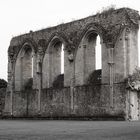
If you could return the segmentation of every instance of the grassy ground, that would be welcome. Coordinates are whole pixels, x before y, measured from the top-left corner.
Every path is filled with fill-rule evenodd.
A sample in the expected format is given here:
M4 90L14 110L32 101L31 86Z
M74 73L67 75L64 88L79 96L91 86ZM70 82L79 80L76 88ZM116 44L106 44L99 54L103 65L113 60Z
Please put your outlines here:
M58 121L52 120L54 121L40 120L0 120L0 140L140 140L140 122L135 122L115 121Z

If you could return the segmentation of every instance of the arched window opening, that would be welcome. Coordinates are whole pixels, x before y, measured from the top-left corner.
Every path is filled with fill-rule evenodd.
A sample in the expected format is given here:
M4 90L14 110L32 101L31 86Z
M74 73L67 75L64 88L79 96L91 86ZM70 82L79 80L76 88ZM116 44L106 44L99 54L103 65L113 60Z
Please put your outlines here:
M30 89L32 88L32 82L33 78L32 80L33 76L33 55L32 48L30 46L26 46L28 47L25 47L25 53L22 59L22 67L23 65L22 72L22 76L21 74L22 78L22 88L23 90L31 88Z
M60 88L64 86L64 50L63 43L60 41L59 41L55 43L52 52L53 50L52 55L53 53L52 57L53 55L52 62L52 66L51 64L52 70L51 74L52 76L52 86L55 88Z
M54 38L50 43L47 50L46 49L45 55L43 59L42 72L43 72L42 75L42 80L43 86L41 87L46 88L51 88L49 87L59 88L64 86L64 45L62 41L57 37L54 37Z
M61 50L61 74L64 74L64 47L62 43Z
M33 52L31 46L30 47L27 43L27 45L24 45L24 46L20 52L19 52L16 63L15 68L15 90L18 91L27 89L31 88L30 89L32 88L33 80Z
M102 51L101 53L102 50L101 49L100 38L98 34L97 38L95 52L95 61L96 59L95 65L96 63L95 69L97 70L102 69L102 56L101 58Z
M89 48L93 54L91 55L89 55L89 56L90 57L91 57L88 61L88 58L86 63L87 64L89 65L86 66L88 70L90 67L91 71L87 72L86 70L87 76L85 77L86 79L86 83L91 84L101 83L101 68L102 63L101 50L100 37L97 33L93 32L89 34L88 33L87 39L88 37L87 47L89 47ZM90 64L87 63L93 63L95 64L93 64L94 66L94 67ZM88 57L88 55L87 53L87 57ZM91 53L87 52L89 53L89 54Z
M27 50L26 48L25 53L22 59L24 60L22 60L23 62L23 76L27 78L27 77L30 78L32 77L33 69L33 64L32 66L33 62L32 48L31 47L27 47Z
M101 52L100 37L97 33L93 31L88 31L82 39L77 51L75 63L75 84L78 85L88 84L97 83L101 83L101 73L102 61Z

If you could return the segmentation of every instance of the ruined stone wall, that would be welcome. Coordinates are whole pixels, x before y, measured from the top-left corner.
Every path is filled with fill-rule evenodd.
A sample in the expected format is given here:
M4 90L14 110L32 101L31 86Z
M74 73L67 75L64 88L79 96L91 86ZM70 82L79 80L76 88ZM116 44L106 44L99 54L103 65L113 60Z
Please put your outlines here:
M44 89L42 90L41 99L41 109L39 115L38 112L38 102L37 97L38 92L37 90L33 90L21 92L15 92L13 96L13 116L18 117L38 117L59 118L64 117L76 118L80 117L81 118L99 118L106 118L111 117L125 119L126 115L126 104L125 106L126 98L125 84L115 84L114 87L115 91L113 96L114 104L113 108L114 109L110 110L109 97L109 85L105 85L83 86L78 86L74 88L73 99L73 103L71 103L71 100L70 87L65 88L61 89Z
M110 9L101 13L79 20L33 32L12 38L8 52L8 86L6 102L10 102L5 108L5 112L9 112L13 115L18 116L34 115L38 114L44 116L59 116L64 115L68 116L74 113L77 116L84 116L89 112L89 116L95 115L102 115L109 114L111 115L114 110L114 114L125 114L125 96L127 91L125 89L124 79L133 72L138 63L138 58L137 51L138 53L137 35L140 17L137 11L127 8L116 9ZM102 55L102 59L101 82L99 87L96 88L100 90L98 92L93 88L84 86L92 83L87 83L87 80L91 74L95 71L95 54L96 38L98 34L101 41ZM59 75L63 80L60 69L60 50L62 43L64 47L64 76L63 87L61 84L61 89L57 90L53 87L54 81L59 83ZM33 78L33 83L25 90L23 87L28 82L29 78ZM30 48L32 52L30 54L24 47ZM33 68L33 77L30 75ZM33 62L31 64L31 57L33 58ZM119 87L123 83L123 88ZM32 92L27 94L27 90ZM96 104L100 103L100 107ZM101 110L105 110L105 114ZM96 113L96 108L99 113Z

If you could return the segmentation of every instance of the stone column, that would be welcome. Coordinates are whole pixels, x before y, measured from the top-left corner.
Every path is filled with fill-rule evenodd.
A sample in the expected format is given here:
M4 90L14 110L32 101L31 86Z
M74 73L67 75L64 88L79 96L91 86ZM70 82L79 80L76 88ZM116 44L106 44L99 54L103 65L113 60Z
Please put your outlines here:
M38 115L40 115L41 111L41 97L42 83L42 61L41 61L43 56L43 52L42 47L39 47L38 50L37 63L37 67L38 81Z
M74 110L74 78L71 79L70 88L70 96L71 102L70 100L71 105L70 103L71 109L72 114Z
M86 49L87 45L85 45L87 44L83 45L83 67L84 65L83 70L83 84L86 84L86 58L87 60L86 55Z
M114 104L113 106L114 102L113 104L113 96L114 88L113 90L114 77L114 73L113 71L114 67L113 69L114 63L113 57L114 55L114 51L113 44L109 42L107 45L108 45L108 58L109 72L109 81L110 95L110 108L113 108Z
M10 84L12 73L11 67L11 63L10 56L8 56L8 74L7 81L8 79L7 91L10 91Z
M126 28L125 31L125 37L126 53L126 66L125 68L127 78L128 76L129 75L133 75L133 74L135 71L135 69L138 65L138 28ZM135 89L129 89L127 93L127 99L126 97L127 102L126 107L127 114L125 115L127 116L129 120L137 120L139 119L138 114L139 116L138 103L139 105L138 100L139 100L138 97L139 91L134 88ZM134 80L134 84L133 87L135 87L136 80L135 82Z
M67 65L65 64L65 66L64 71L65 69L64 76L64 82L66 77L67 78L66 76L70 75L69 76L68 78L70 78L70 110L73 115L74 113L74 94L75 80L75 70L74 57L74 53L73 46L71 45L66 47L70 49L69 50L65 49L65 53L67 50L67 55L65 55L66 57L64 58L68 60L64 60L65 62L64 63L67 63ZM68 65L68 62L70 64ZM72 72L71 73L71 74L68 73Z
M136 28L131 28L133 29L127 28L126 27L125 34L125 40L126 46L127 52L126 50L127 61L126 66L127 74L132 74L137 66L138 66L138 29Z
M71 60L73 64L72 77L71 76L70 87L70 91L71 103L70 101L71 105L71 113L74 113L74 93L75 79L75 66L73 62L73 52L71 52Z
M11 66L10 71L11 69L11 74L10 87L11 90L9 91L11 91L10 94L11 110L10 108L10 112L12 117L13 115L13 100L14 86L14 70L15 64L14 55L12 51L10 54Z

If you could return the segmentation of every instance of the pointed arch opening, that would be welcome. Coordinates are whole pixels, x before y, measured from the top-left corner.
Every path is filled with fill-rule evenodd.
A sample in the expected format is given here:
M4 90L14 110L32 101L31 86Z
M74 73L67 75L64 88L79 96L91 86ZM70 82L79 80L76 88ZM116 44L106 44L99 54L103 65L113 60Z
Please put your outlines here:
M95 62L96 60L95 65L96 63L95 69L98 70L102 69L102 50L101 45L100 41L101 43L100 37L101 36L97 35L97 39L95 49Z
M43 78L42 76L43 82L43 88L48 88L52 87L56 88L60 88L64 86L64 44L58 37L54 37L54 40L53 38L51 42L50 42L48 47L45 53L43 60L43 71L42 69L43 73Z
M28 45L29 44L24 44L22 48L17 57L16 63L15 66L15 90L18 91L24 90L28 88L32 88L33 80L33 70L34 72L33 68L34 54L33 56L34 52L32 46Z
M61 74L64 74L64 45L62 43L61 50Z
M78 85L90 84L97 83L101 83L102 63L102 51L101 40L99 34L98 34L94 31L88 31L83 37L79 45L76 56L75 61L75 84Z

